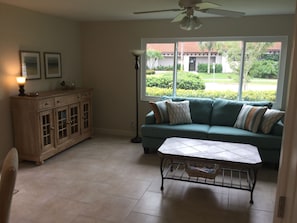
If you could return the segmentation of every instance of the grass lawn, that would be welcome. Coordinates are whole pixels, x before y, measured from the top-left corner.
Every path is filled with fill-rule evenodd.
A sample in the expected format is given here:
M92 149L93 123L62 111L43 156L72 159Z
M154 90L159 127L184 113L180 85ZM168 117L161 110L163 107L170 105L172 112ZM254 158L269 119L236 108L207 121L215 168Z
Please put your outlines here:
M186 77L190 75L197 75L202 79L205 84L209 83L228 84L238 84L239 82L239 78L238 74L230 73L220 73L210 74L204 73L188 72L178 71L178 72L177 76L183 78L181 77ZM253 78L249 80L247 84L250 85L257 85L276 86L277 84L277 79L269 79ZM159 71L153 75L160 77L165 77L165 76L171 79L173 74L173 71Z

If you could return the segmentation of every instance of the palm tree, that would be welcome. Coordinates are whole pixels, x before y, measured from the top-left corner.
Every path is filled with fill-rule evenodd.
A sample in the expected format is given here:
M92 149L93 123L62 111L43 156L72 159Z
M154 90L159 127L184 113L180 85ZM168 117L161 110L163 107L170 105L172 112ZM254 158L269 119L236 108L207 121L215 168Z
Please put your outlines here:
M161 52L156 50L147 50L146 57L147 55L147 65L149 69L154 69L155 67L155 65L158 60L163 58L163 56Z

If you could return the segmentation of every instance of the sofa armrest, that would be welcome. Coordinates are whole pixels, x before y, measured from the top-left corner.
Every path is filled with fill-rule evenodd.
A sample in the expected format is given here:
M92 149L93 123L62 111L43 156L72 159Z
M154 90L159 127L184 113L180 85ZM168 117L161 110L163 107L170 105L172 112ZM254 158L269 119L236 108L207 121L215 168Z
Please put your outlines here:
M283 132L284 125L281 119L280 121L279 121L275 124L273 126L271 130L271 133L269 134L275 135L282 136Z
M154 113L155 112L151 111L150 112L146 114L145 120L145 124L155 124L156 122L155 118Z

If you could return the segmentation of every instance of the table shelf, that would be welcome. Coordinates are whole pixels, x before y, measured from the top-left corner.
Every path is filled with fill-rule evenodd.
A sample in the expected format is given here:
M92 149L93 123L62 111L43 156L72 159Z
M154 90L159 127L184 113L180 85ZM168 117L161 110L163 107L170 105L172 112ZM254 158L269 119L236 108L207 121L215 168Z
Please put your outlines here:
M255 186L257 173L255 169L245 169L237 168L219 167L218 171L216 176L212 178L202 177L196 177L190 176L186 171L186 166L187 162L186 160L176 161L172 161L172 159L162 159L161 162L161 168L160 166L162 181L161 190L165 189L164 188L164 179L166 179L196 183L204 184L229 188L244 190L251 192L251 198L250 203L253 204L253 191Z

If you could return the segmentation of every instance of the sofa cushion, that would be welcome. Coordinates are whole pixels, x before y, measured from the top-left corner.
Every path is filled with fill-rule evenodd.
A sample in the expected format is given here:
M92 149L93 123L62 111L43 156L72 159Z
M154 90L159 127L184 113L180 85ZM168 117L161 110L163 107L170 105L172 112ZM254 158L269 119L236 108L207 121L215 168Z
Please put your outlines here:
M200 99L189 99L190 103L190 107L191 115L193 123L202 124L210 124L210 116L211 118L213 100L211 99L206 98L202 98Z
M189 105L189 101L173 102L166 101L168 102L166 102L168 113L169 118L169 122L171 125L180 124L188 124L192 123Z
M233 142L245 143L254 145L258 147L259 148L268 148L272 150L278 150L281 146L281 136L271 135L260 133L254 133L250 131L245 130L232 127L222 126L211 126L209 130L208 137L209 139L213 140L217 140Z
M268 109L264 114L262 121L260 125L260 129L263 133L267 134L270 133L273 126L274 125L281 119L284 117L285 112L279 110L273 109Z
M230 126L234 126L235 122L240 111L243 105L243 103L236 101L221 99L215 99L214 103L213 104L213 108L211 116L211 125Z
M155 125L157 124L146 124L142 126L141 131L142 135L147 137L164 138L172 137L174 136L181 137L196 138L207 139L207 134L210 126L205 124L185 124L177 125L161 124Z
M267 107L254 106L248 105L243 105L240 112L234 125L234 127L243 129L251 131L255 133L257 132L261 121L264 114L267 109Z

